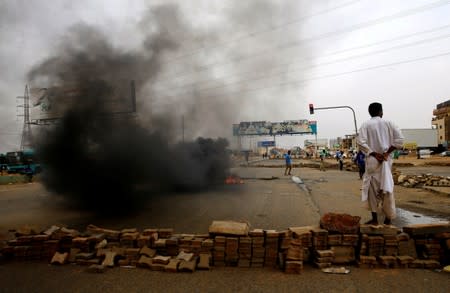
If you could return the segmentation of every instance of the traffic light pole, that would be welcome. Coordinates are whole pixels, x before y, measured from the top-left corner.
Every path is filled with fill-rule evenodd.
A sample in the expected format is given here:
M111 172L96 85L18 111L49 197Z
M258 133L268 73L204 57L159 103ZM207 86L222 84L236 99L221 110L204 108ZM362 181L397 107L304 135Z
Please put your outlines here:
M336 106L332 107L325 107L313 108L314 111L317 110L337 109L342 108L346 108L350 109L353 113L354 123L355 128L355 132L356 136L358 136L358 132L356 118L355 112L353 108L349 106Z

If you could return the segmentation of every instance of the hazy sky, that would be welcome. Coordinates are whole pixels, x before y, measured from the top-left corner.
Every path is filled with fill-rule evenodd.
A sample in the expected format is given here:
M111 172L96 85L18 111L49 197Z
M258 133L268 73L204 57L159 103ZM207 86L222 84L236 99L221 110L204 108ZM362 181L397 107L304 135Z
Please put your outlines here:
M302 119L317 120L318 138L333 138L354 133L353 115L349 109L316 111L314 115L309 115L308 104L312 103L317 107L350 106L355 110L358 126L369 117L366 106L375 100L384 105L384 118L392 120L401 128L430 128L433 110L437 104L450 99L449 67L450 63L450 1L424 0L344 0L262 1L212 0L171 1L50 1L0 0L0 152L19 149L22 121L18 114L16 96L22 95L31 69L56 53L73 27L80 24L95 28L107 37L112 47L120 51L140 51L146 35L156 30L178 40L181 47L162 55L160 74L145 83L137 84L143 107L139 111L139 115L147 116L146 109L156 112L170 111L180 116L191 113L193 118L185 122L187 132L194 136L231 136L232 123L243 121L276 121ZM174 2L182 29L172 26L170 18L161 13L156 26L147 12L160 5ZM302 141L313 136L276 139L283 145L302 145ZM30 84L39 87L46 87L50 84Z

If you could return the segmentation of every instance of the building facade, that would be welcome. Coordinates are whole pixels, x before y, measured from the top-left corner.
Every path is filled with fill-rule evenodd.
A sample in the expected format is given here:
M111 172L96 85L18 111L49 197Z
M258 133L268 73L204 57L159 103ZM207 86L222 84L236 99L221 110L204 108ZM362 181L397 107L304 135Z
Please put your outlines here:
M438 104L433 111L432 125L434 125L438 131L438 143L442 145L447 148L449 147L450 139L450 100L446 100L448 101Z

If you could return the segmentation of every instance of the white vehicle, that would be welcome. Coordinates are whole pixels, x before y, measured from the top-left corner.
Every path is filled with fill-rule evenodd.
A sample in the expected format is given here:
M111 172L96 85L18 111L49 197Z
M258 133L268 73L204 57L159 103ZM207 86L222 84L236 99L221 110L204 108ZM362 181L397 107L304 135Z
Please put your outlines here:
M445 151L441 153L440 152L440 156L450 156L450 151Z

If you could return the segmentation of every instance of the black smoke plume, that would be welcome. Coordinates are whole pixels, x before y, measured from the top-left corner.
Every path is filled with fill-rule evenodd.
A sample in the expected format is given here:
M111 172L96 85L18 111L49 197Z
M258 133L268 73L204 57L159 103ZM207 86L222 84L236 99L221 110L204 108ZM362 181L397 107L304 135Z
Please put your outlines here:
M176 5L162 5L150 8L137 23L136 34L144 37L140 46L117 46L128 42L127 37L113 43L114 38L97 28L83 24L72 26L48 58L33 68L28 75L31 86L59 88L61 92L70 93L71 100L56 90L52 97L52 106L62 115L56 124L41 133L39 141L39 153L44 164L44 182L48 188L77 205L98 211L115 210L139 205L154 192L201 190L223 180L229 166L226 150L228 143L225 139L199 138L197 137L225 137L231 134L232 124L247 119L252 120L293 119L285 116L274 118L298 97L298 87L269 87L289 81L290 75L286 70L293 61L305 56L308 51L290 44L298 44L302 29L297 25L288 26L282 25L297 18L302 5L295 1L249 0L238 5L212 6L209 17L182 14ZM137 113L111 114L130 111L130 80L135 80ZM184 11L196 13L188 7ZM209 4L202 7L208 12ZM182 120L185 128L181 135ZM257 90L268 86L268 90Z
M56 54L35 67L29 72L29 79L34 84L45 82L60 89L60 94L51 95L52 103L62 115L54 125L41 132L38 142L38 154L44 165L43 181L48 189L63 197L75 207L101 212L131 211L140 206L155 192L177 192L191 190L202 190L223 180L229 167L226 149L229 143L224 139L199 138L178 142L174 134L174 118L171 112L156 114L147 126L139 116L147 113L132 113L130 105L130 79L136 80L137 87L149 84L161 69L160 55L168 51L176 51L179 45L162 24L162 20L181 30L187 29L179 20L176 7L164 6L155 9L147 16L154 27L146 37L141 50L132 52L122 51L112 46L107 37L97 29L81 24L74 27L66 36ZM145 103L143 93L138 90L138 108ZM70 92L72 97L68 100L65 95Z

